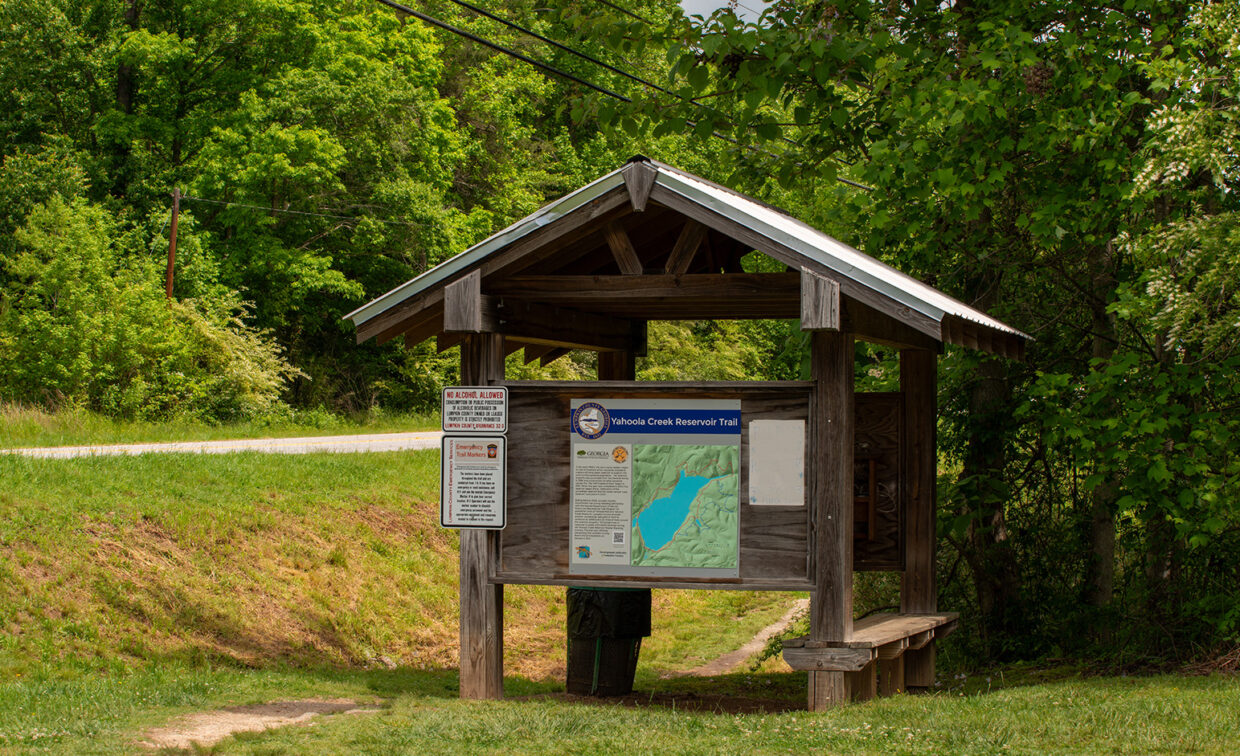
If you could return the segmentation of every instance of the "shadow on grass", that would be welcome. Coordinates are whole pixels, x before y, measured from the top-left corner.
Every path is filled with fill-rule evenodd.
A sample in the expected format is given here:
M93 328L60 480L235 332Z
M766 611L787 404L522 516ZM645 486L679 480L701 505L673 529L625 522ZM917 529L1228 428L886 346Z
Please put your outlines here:
M519 700L546 700L591 706L657 707L680 711L723 714L776 713L806 710L806 673L776 673L741 673L707 677L684 677L661 679L640 676L632 693L624 696L598 697L575 695L564 692L561 685L558 690L524 695L516 694L508 678L505 682L505 690L509 697Z

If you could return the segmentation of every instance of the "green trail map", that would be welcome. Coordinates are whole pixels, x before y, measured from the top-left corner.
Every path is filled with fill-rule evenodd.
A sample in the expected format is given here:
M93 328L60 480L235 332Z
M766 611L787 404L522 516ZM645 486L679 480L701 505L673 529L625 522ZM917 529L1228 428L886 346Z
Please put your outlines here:
M631 565L636 566L656 566L690 568L735 568L738 564L738 489L739 447L735 445L651 445L633 444Z

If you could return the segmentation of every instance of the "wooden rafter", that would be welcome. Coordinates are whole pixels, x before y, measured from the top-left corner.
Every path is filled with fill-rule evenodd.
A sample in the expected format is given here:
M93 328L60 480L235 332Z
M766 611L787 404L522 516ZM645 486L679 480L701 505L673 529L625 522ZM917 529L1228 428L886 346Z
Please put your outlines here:
M687 273L708 229L700 223L692 219L688 219L678 237L666 263L665 272L674 275L682 275Z
M629 275L639 275L643 272L644 266L633 245L626 230L617 222L613 221L605 226L605 236L608 245L621 273Z

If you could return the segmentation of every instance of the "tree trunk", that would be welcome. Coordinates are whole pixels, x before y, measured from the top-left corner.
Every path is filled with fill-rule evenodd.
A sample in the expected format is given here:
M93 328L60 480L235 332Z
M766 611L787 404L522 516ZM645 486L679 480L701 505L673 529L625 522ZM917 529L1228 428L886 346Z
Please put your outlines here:
M1089 528L1090 554L1086 576L1086 599L1089 605L1101 611L1110 607L1114 595L1117 484L1116 475L1109 470L1103 470L1105 480L1090 492ZM1107 306L1114 296L1115 278L1113 274L1113 257L1110 243L1094 256L1096 263L1096 270L1092 285L1095 301L1092 311L1092 345L1091 354L1095 361L1109 361L1113 357L1118 337L1113 316L1107 312ZM1098 616L1093 633L1096 640L1105 642L1111 638L1111 625L1104 617ZM1110 403L1115 412L1119 409Z
M970 389L970 416L968 422L968 438L961 478L966 510L972 519L967 536L968 560L973 571L982 623L982 635L988 654L996 656L994 641L1000 636L1020 632L1020 580L1016 556L1008 539L1005 512L1007 493L1003 479L1005 463L1005 432L1011 425L1011 391L1002 363L996 359L985 359L979 366L980 379Z
M125 62L120 62L117 67L116 102L118 109L126 115L133 115L139 85L134 68ZM125 196L125 190L129 181L127 168L132 146L123 141L114 145L115 170L114 175L114 192L121 196ZM141 8L141 0L131 0L124 13L123 18L126 25L131 31L139 28Z

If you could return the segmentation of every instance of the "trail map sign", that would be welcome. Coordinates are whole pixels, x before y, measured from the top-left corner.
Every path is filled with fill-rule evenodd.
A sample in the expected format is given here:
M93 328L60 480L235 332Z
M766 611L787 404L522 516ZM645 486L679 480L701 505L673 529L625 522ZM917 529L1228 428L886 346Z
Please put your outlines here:
M571 412L570 574L694 577L736 577L739 573L738 544L738 496L741 426L740 400L624 399L572 399Z

